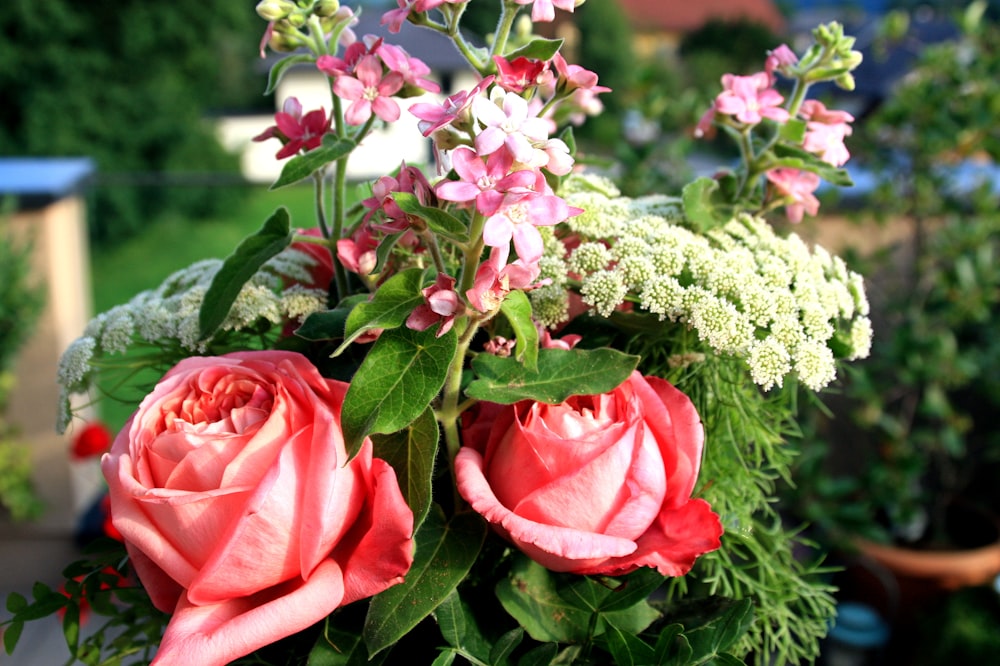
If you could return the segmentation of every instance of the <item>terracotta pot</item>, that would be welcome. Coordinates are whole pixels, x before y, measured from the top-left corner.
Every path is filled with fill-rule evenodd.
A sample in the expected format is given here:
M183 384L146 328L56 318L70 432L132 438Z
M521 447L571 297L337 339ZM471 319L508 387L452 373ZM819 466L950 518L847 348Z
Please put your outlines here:
M855 544L861 552L899 576L922 579L930 583L936 583L942 590L951 590L988 583L1000 574L1000 541L982 547L960 550L943 551L921 550L882 544L856 539Z

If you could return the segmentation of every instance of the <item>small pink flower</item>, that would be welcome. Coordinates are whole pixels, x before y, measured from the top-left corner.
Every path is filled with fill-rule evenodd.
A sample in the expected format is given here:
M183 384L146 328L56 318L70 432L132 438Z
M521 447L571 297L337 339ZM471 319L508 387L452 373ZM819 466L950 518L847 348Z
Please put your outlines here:
M597 93L611 92L610 88L598 85L598 75L594 72L586 69L579 65L569 64L560 53L556 53L552 60L558 74L558 85L561 90L568 91L582 89Z
M452 152L452 165L461 180L456 181L443 181L437 185L436 192L441 199L457 202L465 202L475 200L477 210L484 215L493 215L499 208L506 192L528 192L537 182L536 172L529 170L521 170L510 173L514 158L505 151L498 151L488 156L485 162L470 148L462 146Z
M778 122L786 122L789 118L788 112L779 105L785 100L777 91L770 87L770 79L764 71L750 76L723 75L722 82L725 89L716 97L715 108L721 114L734 116L738 121L750 125L760 123L765 117Z
M392 122L398 119L400 114L399 106L391 97L402 88L404 81L402 74L398 72L389 72L383 76L383 68L378 58L364 55L358 63L354 76L342 75L336 78L333 85L334 92L342 98L352 102L344 116L346 122L352 125L360 125L366 123L373 113L383 121Z
M543 241L536 227L554 225L570 217L583 213L582 209L571 207L558 196L533 192L526 194L507 194L502 205L486 222L483 233L483 239L486 245L493 247L504 247L512 241L519 258L528 264L535 264L543 255Z
M409 111L420 120L417 127L425 137L429 136L437 130L460 119L467 114L473 100L479 96L495 78L491 75L481 80L471 91L460 91L448 97L442 104L420 103L414 104L409 107Z
M813 173L790 168L772 169L766 173L766 177L772 184L779 195L787 200L786 213L790 221L794 223L802 222L804 212L815 217L819 208L819 202L813 193L819 187L820 181L819 176Z
M254 137L252 141L262 141L272 138L277 138L285 144L276 154L276 159L283 159L297 153L304 148L307 152L321 145L324 135L330 130L330 124L324 109L313 110L303 115L300 102L294 97L290 97L285 100L282 111L275 114L275 126L270 127L260 134Z
M475 138L476 151L481 155L488 155L504 147L511 153L516 161L531 167L538 167L547 163L549 158L545 153L534 146L534 142L543 142L548 139L548 121L529 115L528 101L518 95L494 88L494 99L479 97L475 98L472 103L473 114L485 127Z
M370 210L363 219L367 223L374 218L378 223L372 225L375 229L389 233L396 233L405 230L411 226L411 218L403 212L393 198L393 194L400 192L414 194L422 205L435 206L436 199L426 178L418 168L405 165L405 161L401 166L397 179L389 176L379 177L372 186L373 196L363 200L361 204Z
M420 90L435 93L440 92L440 85L424 77L432 71L422 60L410 56L405 50L395 45L382 43L376 50L386 67L392 72L398 72L403 76L404 84Z
M537 326L540 335L539 346L544 349L558 349L569 350L575 347L582 339L582 335L572 334L567 335L560 338L552 338L551 334L548 329L541 326Z
M800 113L807 121L807 130L803 143L803 149L819 155L821 159L835 166L841 166L849 160L850 155L844 143L845 137L851 135L852 129L849 123L855 119L851 114L843 111L827 109L823 103L816 100L806 100L801 104Z
M361 224L350 238L344 238L337 241L337 256L342 265L348 270L358 275L367 276L376 268L377 262L376 252L379 242L372 229L366 224Z
M452 328L455 316L461 312L462 306L457 293L454 289L455 278L444 274L439 274L434 284L422 290L425 303L415 308L406 321L406 326L414 330L423 331L440 321L441 325L436 335L438 337L442 336Z
M502 246L492 248L488 259L481 264L476 274L473 287L466 291L466 296L470 304L479 311L487 314L497 311L508 293L512 290L529 288L539 276L538 262L528 263L519 258L508 265L507 261L509 254L509 244Z
M773 50L769 51L765 63L765 71L772 86L775 80L774 73L776 70L786 76L790 74L790 68L798 62L798 57L787 45L783 44Z
M365 56L374 56L382 43L382 39L368 34L364 40L352 42L345 50L343 58L330 55L320 56L315 63L319 70L331 77L337 77L345 75L354 76L357 66Z
M557 7L572 14L576 5L576 0L515 0L516 4L521 5L533 4L531 18L535 22L553 22L555 14L554 8Z
M497 68L497 84L507 92L521 93L530 87L541 85L552 77L546 62L521 56L509 61L501 56L497 55L492 58Z

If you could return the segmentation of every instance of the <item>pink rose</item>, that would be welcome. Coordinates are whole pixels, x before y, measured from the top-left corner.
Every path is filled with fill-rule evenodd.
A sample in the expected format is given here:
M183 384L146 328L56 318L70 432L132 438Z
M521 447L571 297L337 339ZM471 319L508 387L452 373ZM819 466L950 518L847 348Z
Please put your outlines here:
M704 436L698 413L689 399L665 380L633 373L619 388L599 396L576 396L557 406L525 401L503 408L481 405L484 424L474 418L464 432L466 444L455 459L459 493L502 534L533 559L551 570L587 574L621 575L643 566L656 567L663 575L678 576L688 572L699 555L719 548L722 528L718 517L704 500L690 498L698 476Z
M173 613L154 662L158 665L222 665L318 622L338 607L375 594L402 581L411 564L413 516L401 494L393 468L373 456L369 440L349 463L340 427L340 409L348 384L323 378L307 359L292 352L261 351L185 359L166 374L119 434L101 464L109 485L114 526L121 532L136 571L157 609Z

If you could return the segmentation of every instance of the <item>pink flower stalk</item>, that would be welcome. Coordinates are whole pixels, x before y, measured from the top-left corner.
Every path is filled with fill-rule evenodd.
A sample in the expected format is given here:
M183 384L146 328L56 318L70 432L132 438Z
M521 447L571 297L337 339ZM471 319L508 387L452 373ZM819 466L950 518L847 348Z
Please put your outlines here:
M760 123L765 117L778 122L786 122L789 118L788 112L779 105L785 100L777 91L770 87L770 79L764 71L750 76L723 75L722 82L725 89L716 97L715 106L718 113L735 116L738 121L750 125Z
M515 0L516 4L521 5L525 5L532 4L532 10L531 19L535 22L553 22L555 14L555 7L573 13L576 5L576 0Z
M791 67L799 61L797 56L787 45L783 44L773 50L769 51L765 63L765 71L772 86L775 81L774 72L777 71L785 76L789 76Z
M383 43L376 50L386 67L392 72L398 72L403 76L404 84L420 90L435 93L440 92L440 85L424 77L432 71L422 60L410 56L405 50L398 46Z
M583 213L582 209L569 206L564 200L555 195L534 192L526 194L507 194L502 205L485 223L483 237L485 244L494 247L506 247L513 239L514 247L520 259L527 264L535 264L541 259L543 252L543 241L536 227L554 225L570 217Z
M410 106L409 111L420 120L418 127L424 137L429 136L438 129L461 120L467 113L471 106L473 100L478 97L493 81L494 77L490 74L469 91L460 91L448 97L442 104L422 103L417 103Z
M488 259L480 265L476 274L473 287L466 291L466 296L470 304L480 312L487 314L497 311L508 293L512 290L529 288L539 276L538 261L529 263L520 258L508 265L509 244L492 248Z
M520 170L510 173L514 158L504 150L490 154L485 161L470 148L462 146L454 150L451 157L453 167L461 179L457 181L443 181L437 185L436 192L441 199L457 202L466 202L475 200L477 209L481 214L489 216L497 212L507 192L528 192L535 186L537 179L536 172L529 170Z
M400 110L398 105L391 97L402 88L404 81L402 74L394 71L383 74L383 68L379 59L374 56L363 56L357 65L354 76L342 75L336 78L333 85L334 92L342 98L352 102L344 116L346 123L353 125L360 125L368 121L373 113L383 121L392 122L399 118Z
M794 223L802 222L804 212L815 217L819 208L819 202L813 193L818 187L820 183L820 177L814 173L789 168L772 169L766 173L766 177L772 184L779 195L787 200L786 213L790 221Z
M849 123L855 119L851 114L844 111L827 109L823 103L816 100L806 100L801 104L800 113L807 121L807 129L803 144L804 149L818 155L825 161L835 166L841 166L849 160L850 155L844 143L845 137L851 135L852 129Z
M439 273L434 284L422 290L425 302L413 310L406 322L406 326L414 330L423 331L440 321L441 325L435 337L441 337L452 328L455 316L461 312L462 306L457 293L454 289L455 278Z
M492 58L497 68L497 84L506 91L520 94L530 87L542 85L553 77L546 62L521 56L509 61L501 56L497 55Z
M548 139L548 122L536 116L529 116L528 102L517 94L508 93L498 88L494 90L493 99L478 97L473 100L472 105L473 114L485 127L475 138L476 151L481 155L488 155L504 147L511 153L516 161L530 167L540 167L548 162L548 155L534 147L534 142L543 142Z
M268 128L251 140L258 142L277 137L285 145L275 154L278 160L294 155L304 148L307 152L321 145L324 136L330 129L330 123L325 110L321 108L307 113L303 116L301 103L294 97L290 97L285 100L282 111L275 114L276 125Z

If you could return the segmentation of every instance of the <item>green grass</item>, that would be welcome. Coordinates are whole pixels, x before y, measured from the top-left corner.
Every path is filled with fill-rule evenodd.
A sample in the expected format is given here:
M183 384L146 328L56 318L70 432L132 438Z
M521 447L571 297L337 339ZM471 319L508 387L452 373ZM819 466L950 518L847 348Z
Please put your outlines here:
M248 188L240 206L225 217L194 221L177 217L169 217L152 224L138 236L107 249L96 248L91 253L91 273L95 314L125 302L140 291L156 287L171 273L201 259L227 257L243 238L258 230L266 219L282 204L290 210L293 227L315 227L313 192L311 186L297 186L274 191L263 188Z

